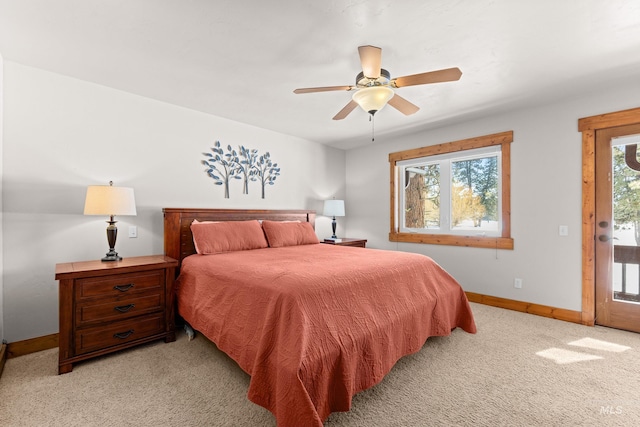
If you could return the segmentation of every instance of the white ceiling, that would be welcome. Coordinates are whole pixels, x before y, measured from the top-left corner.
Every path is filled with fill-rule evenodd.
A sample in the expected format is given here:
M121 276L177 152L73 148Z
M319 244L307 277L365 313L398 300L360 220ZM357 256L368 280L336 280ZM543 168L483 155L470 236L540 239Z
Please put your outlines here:
M342 122L331 119L350 100L351 92L331 92L295 95L294 88L353 84L360 67L357 46L369 44L382 47L382 66L395 77L457 66L464 72L460 81L401 88L398 93L421 108L418 113L407 117L388 106L375 116L376 141L389 139L396 133L406 133L569 96L618 80L640 77L640 0L253 0L0 0L0 52L4 59L81 79L222 117L341 148L349 148L370 143L371 129L367 113L357 108Z

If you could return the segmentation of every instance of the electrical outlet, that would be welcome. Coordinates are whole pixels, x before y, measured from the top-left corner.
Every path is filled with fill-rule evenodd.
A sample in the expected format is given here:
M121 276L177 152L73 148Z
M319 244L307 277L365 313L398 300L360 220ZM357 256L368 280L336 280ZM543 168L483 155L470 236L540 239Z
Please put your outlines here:
M514 281L514 287L518 289L520 289L522 288L523 280L520 278L515 278Z
M129 238L137 238L137 227L135 226L129 226L129 235L128 233Z

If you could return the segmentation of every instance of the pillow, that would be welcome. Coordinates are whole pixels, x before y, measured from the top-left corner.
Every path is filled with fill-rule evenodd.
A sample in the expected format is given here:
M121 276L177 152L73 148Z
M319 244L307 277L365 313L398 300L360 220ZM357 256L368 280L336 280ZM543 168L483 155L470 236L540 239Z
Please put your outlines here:
M278 247L302 245L320 243L310 222L284 222L263 220L262 225L270 247L274 248Z
M215 254L227 252L265 248L269 247L259 222L255 220L249 221L204 222L192 222L191 227L195 247L197 254Z

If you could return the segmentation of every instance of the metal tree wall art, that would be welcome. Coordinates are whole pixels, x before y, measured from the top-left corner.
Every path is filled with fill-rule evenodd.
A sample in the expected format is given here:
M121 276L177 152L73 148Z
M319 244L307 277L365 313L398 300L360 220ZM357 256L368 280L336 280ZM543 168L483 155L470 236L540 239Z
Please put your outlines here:
M262 198L265 199L265 187L268 185L274 185L276 177L280 175L280 169L277 164L272 161L268 152L259 156L257 149L249 149L241 145L238 151L232 149L231 145L227 145L227 153L225 153L219 141L216 141L214 145L211 149L212 153L203 153L208 159L201 162L207 167L206 172L214 181L215 185L224 185L225 191L225 198L229 198L229 183L231 179L243 180L243 194L248 194L248 185L250 181L260 181L262 188Z
M202 161L203 164L208 168L206 172L212 178L213 178L216 185L224 185L225 191L225 198L229 198L229 180L235 175L235 159L230 145L227 147L229 152L225 155L223 150L219 141L216 141L212 149L213 153L205 153L203 154L211 159Z
M276 179L280 174L280 169L277 165L277 163L273 163L270 158L270 154L268 152L263 155L259 157L258 161L256 166L258 171L258 175L260 179L262 187L262 198L265 199L265 189L266 185L274 185Z
M238 156L234 158L237 168L238 173L242 175L243 183L243 194L248 194L248 181L256 181L256 177L258 173L257 169L255 169L256 162L258 157L257 153L258 149L247 149L243 146L239 146L240 151Z

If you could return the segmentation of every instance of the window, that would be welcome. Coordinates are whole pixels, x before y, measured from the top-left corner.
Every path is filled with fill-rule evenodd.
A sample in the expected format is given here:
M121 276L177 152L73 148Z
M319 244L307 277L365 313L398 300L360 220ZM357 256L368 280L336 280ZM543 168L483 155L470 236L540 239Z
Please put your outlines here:
M513 139L513 131L389 154L391 173L391 225L390 240L410 242L508 249L513 249L513 240L510 236L510 144Z

